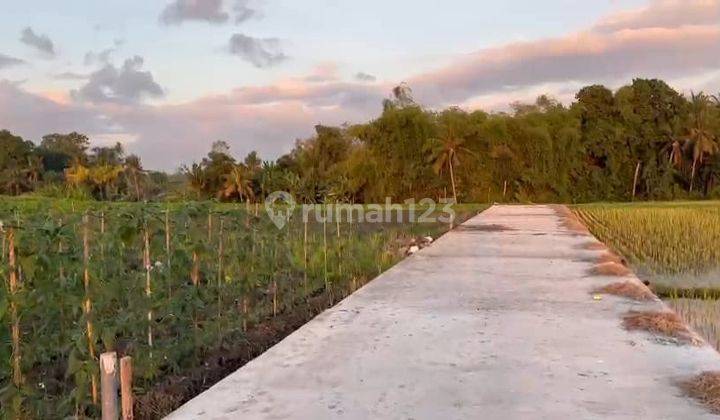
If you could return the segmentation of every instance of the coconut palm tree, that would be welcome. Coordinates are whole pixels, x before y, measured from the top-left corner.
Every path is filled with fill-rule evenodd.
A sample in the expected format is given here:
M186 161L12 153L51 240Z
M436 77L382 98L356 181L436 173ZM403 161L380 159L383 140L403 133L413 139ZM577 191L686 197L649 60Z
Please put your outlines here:
M74 187L78 187L83 184L90 180L90 170L85 166L78 160L75 160L71 167L65 171L66 182Z
M675 140L667 147L667 151L669 148L669 163L675 168L681 168L683 165L683 154L682 145L679 140Z
M27 173L28 179L34 190L36 188L44 168L43 160L42 156L32 155L27 158L28 164L27 169Z
M710 103L710 98L702 92L698 94L691 93L691 125L688 131L688 139L685 146L687 148L691 148L693 159L689 191L692 192L694 185L694 179L698 169L704 162L705 158L717 154L720 148L717 142L707 123L707 116Z
M472 151L462 145L465 143L465 138L456 135L456 132L453 126L448 124L441 127L441 137L431 140L432 148L430 156L430 160L433 165L434 172L439 175L447 168L452 186L453 197L456 203L458 202L455 175L455 169L460 163L460 156L464 154L474 155Z
M240 164L241 165L234 165L230 172L224 176L224 183L222 189L219 193L220 196L226 198L231 198L237 196L242 201L243 199L247 201L254 199L254 192L252 186L252 171L244 165Z
M19 195L23 189L27 187L27 171L18 165L13 165L2 172L2 181L5 191L14 195Z
M141 192L138 178L138 174L141 174L143 171L139 156L134 155L130 155L125 158L124 165L124 170L129 179L132 179L132 183L134 187L136 198L139 202L141 199Z
M121 165L98 165L92 167L90 170L90 179L99 189L102 196L107 200L110 196L110 190L116 183L121 173L123 173L124 169Z
M199 164L193 163L191 167L184 167L183 171L188 182L189 187L196 192L197 197L200 197L204 193L207 186L208 180L207 176L203 167Z

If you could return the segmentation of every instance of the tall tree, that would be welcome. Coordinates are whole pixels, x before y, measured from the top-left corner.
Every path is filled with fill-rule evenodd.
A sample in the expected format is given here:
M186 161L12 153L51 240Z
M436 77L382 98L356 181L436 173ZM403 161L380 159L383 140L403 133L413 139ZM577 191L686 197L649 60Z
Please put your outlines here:
M241 201L251 201L254 197L252 178L252 173L250 169L243 164L238 164L233 167L229 173L225 175L225 179L223 187L219 194L223 198L230 199L236 197Z
M695 178L698 168L703 165L705 159L718 153L719 147L715 136L709 128L708 122L710 105L710 98L702 92L698 94L691 93L691 102L690 123L687 146L692 149L692 166L689 192L693 191Z
M430 140L431 148L431 153L429 159L433 163L433 168L436 174L440 174L447 169L449 175L451 184L454 201L458 203L458 198L455 175L455 169L460 163L460 155L473 155L471 150L464 146L468 129L467 116L463 111L456 109L450 109L439 116L439 137Z

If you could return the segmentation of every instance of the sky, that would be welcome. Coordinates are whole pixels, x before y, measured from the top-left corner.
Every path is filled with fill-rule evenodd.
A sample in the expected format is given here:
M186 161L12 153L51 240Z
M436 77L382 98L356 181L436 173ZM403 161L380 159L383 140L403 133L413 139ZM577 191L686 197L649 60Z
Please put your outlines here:
M499 111L515 101L531 101L542 93L570 104L578 88L599 82L615 89L637 77L661 77L681 92L720 92L720 0L390 0L68 0L4 0L0 17L0 127L39 143L44 134L77 131L87 134L95 146L122 142L128 151L140 155L145 168L171 170L201 158L216 140L226 140L237 158L255 149L267 160L290 151L296 139L311 136L315 125L364 122L378 115L393 86L405 81L413 90L416 101L431 110L453 105L469 110Z

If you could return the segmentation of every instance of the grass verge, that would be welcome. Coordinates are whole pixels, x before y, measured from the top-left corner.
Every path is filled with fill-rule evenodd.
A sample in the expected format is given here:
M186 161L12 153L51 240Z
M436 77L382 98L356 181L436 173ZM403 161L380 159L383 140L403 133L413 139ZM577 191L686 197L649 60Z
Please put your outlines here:
M656 296L645 286L633 281L625 281L610 284L600 288L596 289L591 293L596 294L604 294L624 297L638 301L652 301L656 299Z
M628 268L621 264L616 262L606 262L595 265L590 271L592 275L606 276L614 276L621 277L629 275L631 272Z

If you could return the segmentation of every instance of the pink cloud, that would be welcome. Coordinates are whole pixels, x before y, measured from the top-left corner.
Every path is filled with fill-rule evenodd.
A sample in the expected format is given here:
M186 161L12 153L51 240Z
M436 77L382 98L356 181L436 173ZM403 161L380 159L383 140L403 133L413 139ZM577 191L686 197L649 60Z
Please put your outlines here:
M700 72L720 68L720 26L686 26L672 29L664 28L628 29L606 34L591 32L577 33L560 38L518 43L477 52L446 68L409 79L421 101L439 105L459 102L476 95L491 92L511 91L520 88L544 83L566 81L612 82L633 77L673 77L683 73Z
M690 25L717 25L720 20L720 0L652 0L649 5L639 9L621 12L608 16L600 20L592 29L601 32L611 32L626 29L657 28L675 28Z

